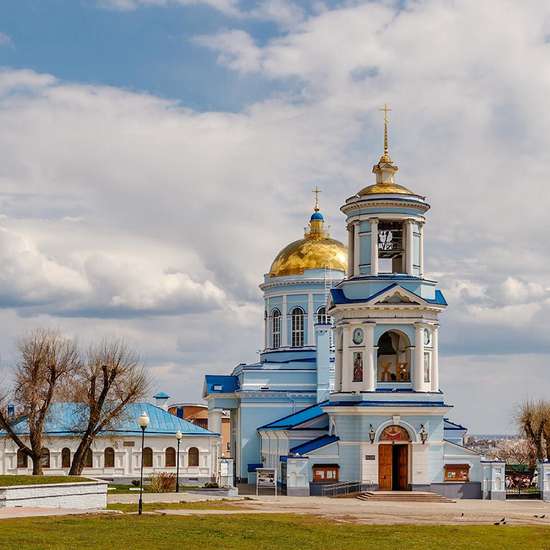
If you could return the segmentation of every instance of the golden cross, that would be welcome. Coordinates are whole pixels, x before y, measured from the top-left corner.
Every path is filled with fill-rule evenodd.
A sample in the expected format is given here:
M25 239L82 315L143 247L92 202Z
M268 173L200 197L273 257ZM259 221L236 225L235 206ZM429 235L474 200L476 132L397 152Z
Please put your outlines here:
M379 109L379 110L384 112L384 158L388 158L389 160L388 145L388 114L392 109L389 108L387 104L384 104L384 107Z
M315 205L314 209L316 212L319 211L319 195L321 192L321 190L319 190L318 186L315 186L314 190L312 191L315 195Z

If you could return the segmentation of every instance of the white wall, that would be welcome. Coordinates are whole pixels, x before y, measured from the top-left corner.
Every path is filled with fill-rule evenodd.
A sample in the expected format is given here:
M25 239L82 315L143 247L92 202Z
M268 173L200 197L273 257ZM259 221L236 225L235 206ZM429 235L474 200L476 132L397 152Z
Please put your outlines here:
M126 437L118 436L114 437L102 436L95 439L92 445L93 459L93 468L84 468L83 475L134 478L140 475L141 453L141 438L136 436ZM180 478L208 478L216 475L218 436L184 436L180 444ZM68 468L62 468L61 453L64 447L71 449L71 459L78 446L80 439L67 437L46 437L44 444L50 451L50 468L43 469L45 475L62 475L68 473ZM176 437L164 436L145 436L145 446L153 449L153 468L144 467L144 476L159 472L176 472L176 467L165 467L165 450L169 447L177 448ZM0 474L30 474L32 470L32 462L29 458L27 469L17 468L17 447L9 438L3 437L0 441ZM115 468L104 468L104 449L111 446L115 452ZM188 450L192 447L199 448L199 467L188 466Z

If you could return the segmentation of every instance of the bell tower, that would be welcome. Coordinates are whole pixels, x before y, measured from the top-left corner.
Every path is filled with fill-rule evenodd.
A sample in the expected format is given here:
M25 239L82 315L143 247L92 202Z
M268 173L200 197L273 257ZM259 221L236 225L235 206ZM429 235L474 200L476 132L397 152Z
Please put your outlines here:
M439 393L438 336L438 315L447 305L435 281L424 276L424 232L425 216L430 207L425 198L394 181L398 168L390 156L388 134L388 114L390 110L385 104L383 154L373 168L375 182L347 199L341 210L346 216L349 248L347 278L332 290L329 311L335 322L336 364L335 392L367 396L371 392L392 392Z

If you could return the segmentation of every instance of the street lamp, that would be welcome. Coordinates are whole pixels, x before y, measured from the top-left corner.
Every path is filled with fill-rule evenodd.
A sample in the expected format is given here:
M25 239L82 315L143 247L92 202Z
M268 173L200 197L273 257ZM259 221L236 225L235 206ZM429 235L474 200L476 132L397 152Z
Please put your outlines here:
M176 493L179 493L179 469L180 447L180 443L183 436L183 434L178 430L175 435L176 435L177 443L176 467Z
M370 424L370 428L368 433L369 435L370 443L373 444L374 444L375 439L375 435L376 435L372 424Z
M143 478L144 456L144 439L145 431L149 423L149 418L145 411L144 411L138 419L137 422L142 431L141 454L140 482L140 491L138 507L138 514L141 515L142 513L142 505L143 483Z
M428 433L425 428L423 424L422 424L420 428L420 435L423 446L425 444L428 438Z

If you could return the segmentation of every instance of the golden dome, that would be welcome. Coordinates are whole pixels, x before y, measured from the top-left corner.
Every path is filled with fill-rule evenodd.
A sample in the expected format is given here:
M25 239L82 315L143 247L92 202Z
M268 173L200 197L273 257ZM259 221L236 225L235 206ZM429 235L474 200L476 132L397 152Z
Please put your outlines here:
M414 195L416 194L403 186L394 182L392 183L377 183L366 187L361 190L357 193L360 196L370 195L377 194L395 194Z
M303 274L306 269L322 269L327 268L345 272L347 268L347 249L342 243L329 237L328 233L324 229L324 219L317 209L310 219L309 229L305 234L304 238L291 243L279 252L271 266L269 276L273 277Z

